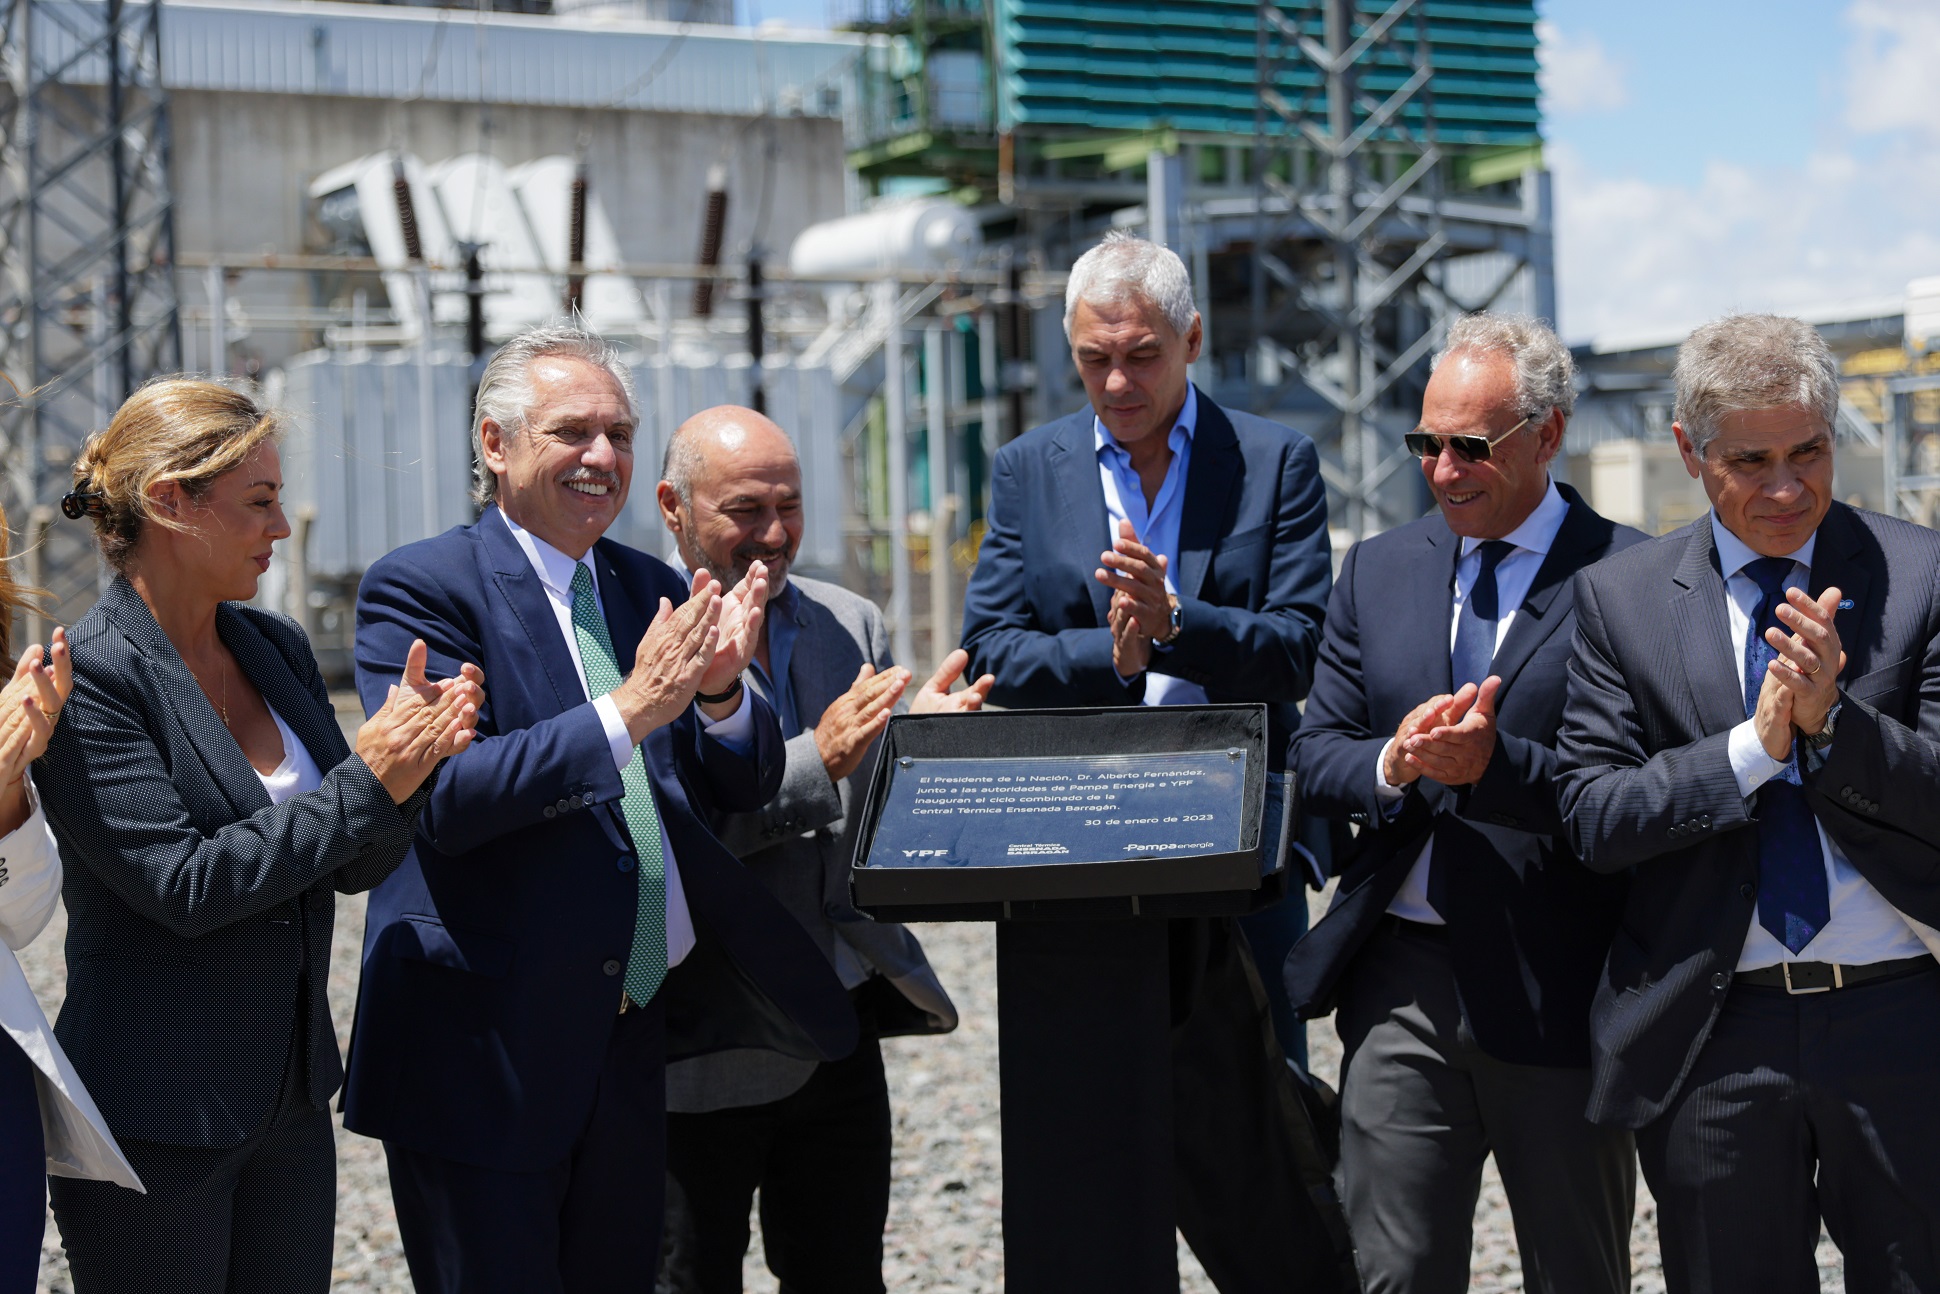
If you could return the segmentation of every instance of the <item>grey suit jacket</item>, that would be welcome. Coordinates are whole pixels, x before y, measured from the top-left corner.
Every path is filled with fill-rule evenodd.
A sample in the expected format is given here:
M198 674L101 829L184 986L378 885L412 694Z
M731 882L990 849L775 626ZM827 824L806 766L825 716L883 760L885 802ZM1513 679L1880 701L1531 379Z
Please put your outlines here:
M376 885L405 858L424 792L398 807L362 760L352 758L305 637L293 621L232 602L218 608L217 631L247 677L303 744L324 775L319 788L276 805L139 595L119 578L70 632L75 687L34 776L65 865L68 985L55 1033L117 1136L186 1146L233 1147L261 1128L282 1085L295 1035L307 1067L309 1100L320 1109L341 1084L343 1073L325 994L336 892L355 893Z
M1632 885L1592 1009L1592 1120L1636 1128L1658 1118L1673 1098L1706 1040L1725 998L1757 906L1757 796L1741 797L1728 757L1728 732L1745 719L1739 671L1728 637L1724 586L1708 516L1677 532L1612 556L1576 576L1577 633L1557 755L1557 780L1566 836L1586 865L1601 872L1631 872ZM1851 605L1835 615L1848 663L1839 680L1843 704L1835 739L1823 764L1805 759L1801 770L1812 811L1852 864L1897 910L1926 925L1940 925L1940 666L1940 533L1834 502L1818 531L1809 592L1836 586Z
M929 1023L912 1031L947 1032L958 1018L914 935L900 924L871 922L854 911L848 900L848 873L859 823L849 812L874 766L874 746L855 774L838 784L830 781L812 731L827 707L849 689L865 661L883 671L894 664L882 615L870 601L828 582L792 575L797 633L788 670L801 732L785 743L785 768L781 792L758 812L730 814L713 823L717 836L801 923L834 966L858 963L881 974ZM816 1063L765 1051L743 1049L716 1053L669 1065L667 1076L668 1109L678 1112L697 1112L778 1101L805 1084ZM759 688L757 673L749 671L748 680Z

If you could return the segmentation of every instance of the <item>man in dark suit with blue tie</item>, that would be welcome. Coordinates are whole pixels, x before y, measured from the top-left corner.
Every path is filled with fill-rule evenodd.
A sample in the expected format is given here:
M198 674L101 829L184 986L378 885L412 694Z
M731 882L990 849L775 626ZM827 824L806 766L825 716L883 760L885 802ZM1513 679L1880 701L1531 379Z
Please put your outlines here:
M986 536L966 596L964 641L974 672L996 675L991 701L1011 708L1265 702L1269 716L1268 852L1277 852L1285 748L1310 682L1331 569L1324 489L1313 444L1289 428L1217 406L1187 380L1203 336L1185 269L1176 253L1117 231L1074 263L1067 285L1065 328L1091 407L1027 433L995 456ZM1324 1169L1304 1184L1294 1082L1273 1043L1268 1001L1255 965L1276 966L1304 926L1303 862L1293 863L1292 896L1247 920L1176 920L1170 930L1175 1201L1178 1226L1222 1292L1332 1288L1334 1248L1306 1187L1328 1194ZM1288 1011L1284 1049L1304 1060L1300 1029Z
M1508 1193L1527 1289L1555 1294L1627 1294L1635 1160L1627 1132L1594 1127L1582 1114L1589 1090L1588 1006L1621 905L1625 882L1584 870L1562 841L1552 779L1574 624L1571 582L1577 571L1645 537L1605 519L1549 475L1575 401L1569 352L1546 326L1528 318L1479 314L1457 320L1433 366L1418 430L1407 437L1439 509L1429 517L1360 542L1346 556L1330 602L1320 664L1291 759L1305 807L1360 827L1331 909L1286 960L1287 990L1304 1017L1334 1012L1342 1044L1342 1181L1362 1276L1368 1291L1455 1294L1468 1288L1472 1224L1484 1162L1493 1153Z
M1635 1131L1641 1164L1656 1201L1666 1281L1671 1294L1817 1291L1816 1246L1822 1222L1842 1252L1849 1291L1940 1290L1940 967L1934 959L1940 903L1940 534L1833 501L1838 365L1816 330L1795 318L1744 314L1697 329L1678 353L1674 431L1686 465L1713 505L1698 522L1587 571L1577 579L1578 635L1557 753L1565 831L1590 868L1631 875L1631 890L1593 1006L1591 1118Z
M420 820L412 857L372 893L345 1100L346 1126L384 1140L400 1231L416 1289L427 1294L581 1294L652 1286L664 1200L664 1057L747 1045L823 1061L845 1056L857 1037L854 1008L806 933L710 834L709 814L758 809L781 784L781 737L773 712L740 681L760 626L767 585L759 562L728 594L703 571L689 585L658 560L602 538L624 507L632 472L635 409L626 370L599 338L569 327L527 333L504 346L481 377L474 428L483 514L475 524L393 552L370 570L360 591L356 646L359 683L367 709L381 705L394 660L422 637L438 670L469 659L504 675L480 717L474 764L440 777Z

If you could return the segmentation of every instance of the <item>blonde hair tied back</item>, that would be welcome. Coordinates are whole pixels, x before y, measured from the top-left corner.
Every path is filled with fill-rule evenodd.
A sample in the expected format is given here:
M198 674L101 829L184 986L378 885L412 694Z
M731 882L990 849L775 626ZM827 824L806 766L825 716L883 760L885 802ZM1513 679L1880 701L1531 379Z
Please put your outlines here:
M107 428L90 436L73 463L75 509L92 519L103 558L117 571L125 570L148 524L182 530L182 523L166 515L150 496L151 489L170 481L178 482L192 499L202 497L215 479L241 465L262 445L280 438L282 421L243 390L192 376L155 378L138 389L121 406Z

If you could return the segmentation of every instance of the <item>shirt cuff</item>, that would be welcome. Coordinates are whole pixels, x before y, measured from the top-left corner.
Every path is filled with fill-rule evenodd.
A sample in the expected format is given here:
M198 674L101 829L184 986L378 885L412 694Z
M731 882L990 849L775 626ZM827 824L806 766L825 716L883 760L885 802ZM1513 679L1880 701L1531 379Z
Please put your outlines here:
M1730 731L1728 739L1728 756L1741 797L1748 798L1763 784L1782 773L1789 765L1789 760L1774 760L1765 749L1756 732L1754 720L1747 719Z
M1389 751L1394 743L1391 737L1383 746L1376 758L1374 786L1376 799L1380 802L1385 816L1392 817L1398 812L1406 794L1406 788L1395 786L1388 782L1383 771Z
M623 772L631 761L637 749L611 695L607 693L593 702L608 741L610 753L617 771Z
M736 710L726 718L717 721L710 720L702 710L703 733L740 754L744 754L754 747L751 692L744 682L741 691L741 700Z

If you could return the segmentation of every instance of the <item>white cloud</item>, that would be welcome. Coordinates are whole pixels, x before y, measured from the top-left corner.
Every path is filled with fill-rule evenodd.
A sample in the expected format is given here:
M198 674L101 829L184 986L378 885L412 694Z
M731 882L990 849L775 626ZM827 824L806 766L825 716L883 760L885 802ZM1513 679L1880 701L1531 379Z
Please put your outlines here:
M1539 44L1539 81L1546 113L1572 115L1620 109L1629 103L1626 66L1610 57L1595 36L1571 38L1546 19L1535 23Z
M1860 134L1906 128L1940 137L1940 9L1929 0L1856 0L1845 17L1855 36L1847 60L1848 73L1846 123Z
M1734 308L1793 310L1901 293L1909 279L1940 273L1940 79L1940 14L1928 0L1854 0L1846 16L1856 38L1848 53L1843 116L1799 165L1755 169L1714 158L1697 184L1663 184L1595 173L1565 142L1548 149L1556 186L1559 313L1564 334L1574 340L1601 334L1656 330L1692 324Z

